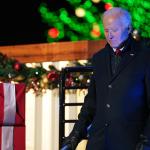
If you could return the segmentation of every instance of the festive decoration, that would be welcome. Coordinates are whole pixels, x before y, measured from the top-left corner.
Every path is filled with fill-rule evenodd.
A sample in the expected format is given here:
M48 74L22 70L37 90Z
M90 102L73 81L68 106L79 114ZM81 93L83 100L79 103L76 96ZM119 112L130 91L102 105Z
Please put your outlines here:
M59 77L59 73L56 72L56 71L52 71L48 73L47 78L52 81L56 81Z
M99 39L103 39L104 37L102 25L101 16L100 14L105 10L104 4L106 4L104 2L96 3L98 2L93 2L90 0L85 0L84 2L80 0L66 0L60 3L61 8L57 9L56 6L54 11L48 4L44 3L40 4L39 11L41 15L42 19L43 22L48 23L49 27L52 28L57 28L59 31L59 35L57 38L53 38L49 36L49 32L48 30L47 38L48 42L61 41L67 40L74 41L89 39L90 40ZM101 33L99 36L91 34L91 32L93 29L93 24L97 24L99 27L99 33ZM99 4L101 5L96 5Z
M106 10L110 9L115 6L124 8L128 10L131 14L133 22L133 28L136 30L140 31L140 36L145 38L149 38L150 36L150 28L149 24L150 12L150 5L149 0L137 0L135 1L129 0L83 0L85 1L78 0L66 0L62 1L59 1L58 5L58 1L54 1L45 3L41 3L39 7L39 11L41 15L42 21L48 25L50 29L57 29L57 31L51 32L48 28L47 35L47 41L49 42L60 41L70 41L87 40L91 40L104 39L104 34L101 16L102 18L102 13ZM93 29L93 24L97 24L99 28L99 30Z
M102 0L92 0L92 2L97 3L98 3Z
M26 148L26 127L24 126L17 126L19 125L13 126L8 125L6 126L0 126L0 148L1 150L5 150L9 148L9 149L18 150L25 150Z
M101 33L100 34L100 29L98 24L93 24L93 30L91 32L91 36L97 38L95 37L100 37Z
M14 69L17 71L19 71L21 67L21 66L19 62L16 62L14 65Z
M106 3L105 5L105 9L108 10L112 8L113 7L111 3Z
M52 28L48 30L48 35L52 38L57 38L59 34L59 32L57 28Z
M132 35L134 39L139 40L140 38L140 34L138 30L133 30L133 34Z
M75 11L76 16L79 17L84 17L86 13L84 9L82 8L77 8Z
M0 83L0 102L1 100L0 107L1 107L0 112L0 126L13 126L15 125L20 126L24 126L25 124L25 84L20 83L20 84L2 83ZM5 105L6 104L8 105Z
M19 62L20 61L14 60L16 59L8 58L7 56L0 53L0 81L3 82L23 83L27 84L26 85L26 91L28 91L31 89L33 89L36 94L41 94L39 93L45 92L46 89L53 89L58 88L59 84L60 76L60 70L57 70L54 65L49 65L49 69L47 71L42 65L42 64L35 65L32 67L27 67L27 65ZM66 80L66 86L76 86L80 85L85 86L89 84L89 79L91 75L91 73L70 73L72 74L68 74ZM85 64L80 64L79 62L75 62L70 66L89 66L90 64L90 62L89 62Z

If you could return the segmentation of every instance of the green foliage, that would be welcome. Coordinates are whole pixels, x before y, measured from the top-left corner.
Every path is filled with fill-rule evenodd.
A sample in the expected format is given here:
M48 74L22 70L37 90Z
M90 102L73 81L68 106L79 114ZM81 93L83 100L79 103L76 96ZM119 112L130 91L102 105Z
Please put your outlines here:
M53 89L58 88L60 79L60 71L56 69L56 67L52 65L49 65L49 68L46 70L39 62L36 66L32 67L28 67L24 64L14 59L10 58L7 57L7 56L0 53L0 82L7 82L20 83L22 82L26 84L26 91L29 91L31 88L37 94L42 94L40 93L45 92L46 89ZM84 86L88 84L89 83L89 79L91 74L87 73L78 73L80 72L76 73L68 74L68 76L66 79L66 86L73 86L82 85ZM78 62L75 62L71 65L76 66L86 66L91 64L90 61L88 63L82 64Z
M133 28L139 30L141 34L142 37L149 38L150 36L150 28L149 24L150 14L150 5L149 0L102 0L98 3L94 3L94 1L90 0L66 0L64 1L65 5L60 8L55 10L47 4L46 3L42 3L39 7L39 11L41 15L42 21L49 25L49 29L46 30L49 30L50 28L54 28L58 30L59 34L54 37L53 37L49 34L47 34L47 38L48 42L61 41L68 41L89 40L93 40L102 39L104 38L104 34L101 17L102 13L104 12L106 8L105 9L106 4L112 5L113 6L122 7L126 9L130 12L131 12L133 23ZM77 16L76 12L77 8L81 8L79 14L84 16Z

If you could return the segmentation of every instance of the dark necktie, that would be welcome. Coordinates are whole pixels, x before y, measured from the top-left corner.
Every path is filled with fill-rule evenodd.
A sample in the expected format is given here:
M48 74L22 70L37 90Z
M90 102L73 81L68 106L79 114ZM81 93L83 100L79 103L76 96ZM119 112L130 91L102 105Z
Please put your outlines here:
M121 51L118 47L115 52L116 57L117 56L120 56L121 55Z

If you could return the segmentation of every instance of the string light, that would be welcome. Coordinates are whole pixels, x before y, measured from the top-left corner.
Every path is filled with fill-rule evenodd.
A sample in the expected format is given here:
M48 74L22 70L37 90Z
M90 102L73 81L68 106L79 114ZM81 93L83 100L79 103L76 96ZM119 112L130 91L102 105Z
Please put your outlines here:
M100 36L101 32L100 34L100 28L98 24L96 23L94 23L93 26L93 28L91 32L91 36L95 38L101 37Z
M133 38L137 40L140 39L140 35L138 30L136 29L135 29L132 34Z
M80 7L76 9L75 12L76 16L79 17L84 17L85 15L85 9L84 9Z
M98 3L102 0L92 0L93 3Z
M105 10L108 10L112 8L113 7L111 3L106 3L104 7L105 7Z
M59 34L59 32L57 28L50 28L48 31L48 35L52 38L57 38Z

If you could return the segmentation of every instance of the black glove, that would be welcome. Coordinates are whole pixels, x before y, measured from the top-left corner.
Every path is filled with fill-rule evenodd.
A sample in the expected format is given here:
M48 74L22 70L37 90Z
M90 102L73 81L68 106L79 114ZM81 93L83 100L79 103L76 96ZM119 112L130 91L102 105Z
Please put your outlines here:
M150 150L150 146L144 145L141 143L139 143L136 148L136 150Z
M136 147L136 150L143 150L143 144L142 143L138 143Z
M60 149L63 150L71 150L71 149L70 145L65 145Z
M150 147L149 142L147 138L147 137L142 134L140 136L140 140L141 142L137 144L136 150L150 150Z
M66 138L66 139L61 150L75 150L77 146L80 141L80 139L79 132L77 131L73 132L75 133L70 134L70 136Z

